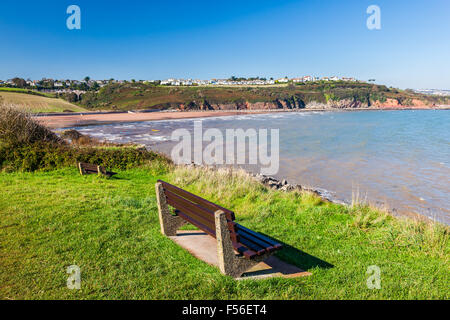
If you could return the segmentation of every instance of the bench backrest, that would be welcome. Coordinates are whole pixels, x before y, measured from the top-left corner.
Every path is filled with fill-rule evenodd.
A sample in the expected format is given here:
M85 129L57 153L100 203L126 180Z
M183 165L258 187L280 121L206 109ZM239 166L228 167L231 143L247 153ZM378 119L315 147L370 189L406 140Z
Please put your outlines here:
M176 214L180 216L203 231L216 238L215 218L214 213L219 210L225 212L227 220L229 223L230 232L234 232L233 225L235 218L234 212L184 190L161 180L157 180L162 184L167 203L171 206L176 209Z
M161 180L157 180L162 185L166 199L167 204L171 206L175 209L175 213L182 218L215 238L216 237L215 216L215 212L220 210L226 214L228 230L230 231L230 236L234 249L248 258L281 249L282 245L267 237L244 227L234 222L235 218L234 212L168 183Z
M83 163L79 163L78 165L81 174L87 174L98 173L106 175L107 174L107 170L102 166L94 165L96 164Z

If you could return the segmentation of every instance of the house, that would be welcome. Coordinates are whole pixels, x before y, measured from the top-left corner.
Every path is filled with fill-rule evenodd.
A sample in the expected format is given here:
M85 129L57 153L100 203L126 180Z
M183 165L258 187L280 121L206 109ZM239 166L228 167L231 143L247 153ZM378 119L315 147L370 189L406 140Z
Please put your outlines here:
M285 78L281 78L276 80L276 82L281 83L286 83L290 80L286 77Z
M302 78L303 82L308 82L313 80L314 79L310 76L305 76Z
M332 81L339 81L339 78L336 76L334 76L329 79Z

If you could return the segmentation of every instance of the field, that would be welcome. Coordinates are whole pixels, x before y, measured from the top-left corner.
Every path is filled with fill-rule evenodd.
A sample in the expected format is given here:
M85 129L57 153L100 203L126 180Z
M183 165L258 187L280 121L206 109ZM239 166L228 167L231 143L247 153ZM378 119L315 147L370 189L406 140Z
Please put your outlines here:
M0 90L0 102L7 104L13 104L21 107L30 112L35 113L58 112L68 112L66 111L78 112L85 111L85 109L61 99L56 98L52 98L34 94L23 93L15 92L11 92Z
M356 206L352 208L326 203L308 193L285 193L267 189L241 172L215 171L153 164L144 167L120 171L116 177L109 179L93 176L80 176L74 167L45 172L25 173L0 173L0 298L5 299L449 299L449 259L448 228L395 218L368 207ZM312 276L304 278L236 281L194 257L160 233L154 187L155 181L160 178L176 184L235 211L239 223L270 236L284 243L286 248L277 254L280 258L311 272ZM69 265L78 265L81 269L81 290L69 290L66 286L68 275L66 271ZM377 265L381 270L381 290L371 290L366 286L368 266Z

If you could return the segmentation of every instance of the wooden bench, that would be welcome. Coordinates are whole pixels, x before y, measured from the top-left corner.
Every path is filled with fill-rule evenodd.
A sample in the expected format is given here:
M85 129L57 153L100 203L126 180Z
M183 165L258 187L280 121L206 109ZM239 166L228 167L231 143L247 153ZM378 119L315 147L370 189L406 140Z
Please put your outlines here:
M107 171L104 167L92 164L84 163L78 163L78 167L81 175L90 174L94 174L103 175L109 177L110 177L117 174L118 173Z
M247 228L235 222L235 214L229 210L159 179L156 185L156 191L161 227L161 232L167 236L176 236L177 229L186 223L192 224L217 240L217 249L219 268L223 274L238 277L248 269L264 260L278 250L282 248L282 245L271 239ZM170 213L169 206L174 207L174 214Z

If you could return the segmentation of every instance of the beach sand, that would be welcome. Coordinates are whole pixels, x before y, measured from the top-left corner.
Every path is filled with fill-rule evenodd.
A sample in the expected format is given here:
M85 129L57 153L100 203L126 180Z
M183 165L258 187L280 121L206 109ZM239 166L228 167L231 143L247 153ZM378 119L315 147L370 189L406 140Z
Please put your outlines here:
M166 120L192 118L227 116L240 115L252 113L253 114L257 114L266 113L263 111L257 111L253 112L245 111L191 111L187 112L161 112L139 113L108 113L64 115L48 115L35 117L35 119L48 127L53 129L60 128L79 126L100 124L122 122L134 122L145 121Z

